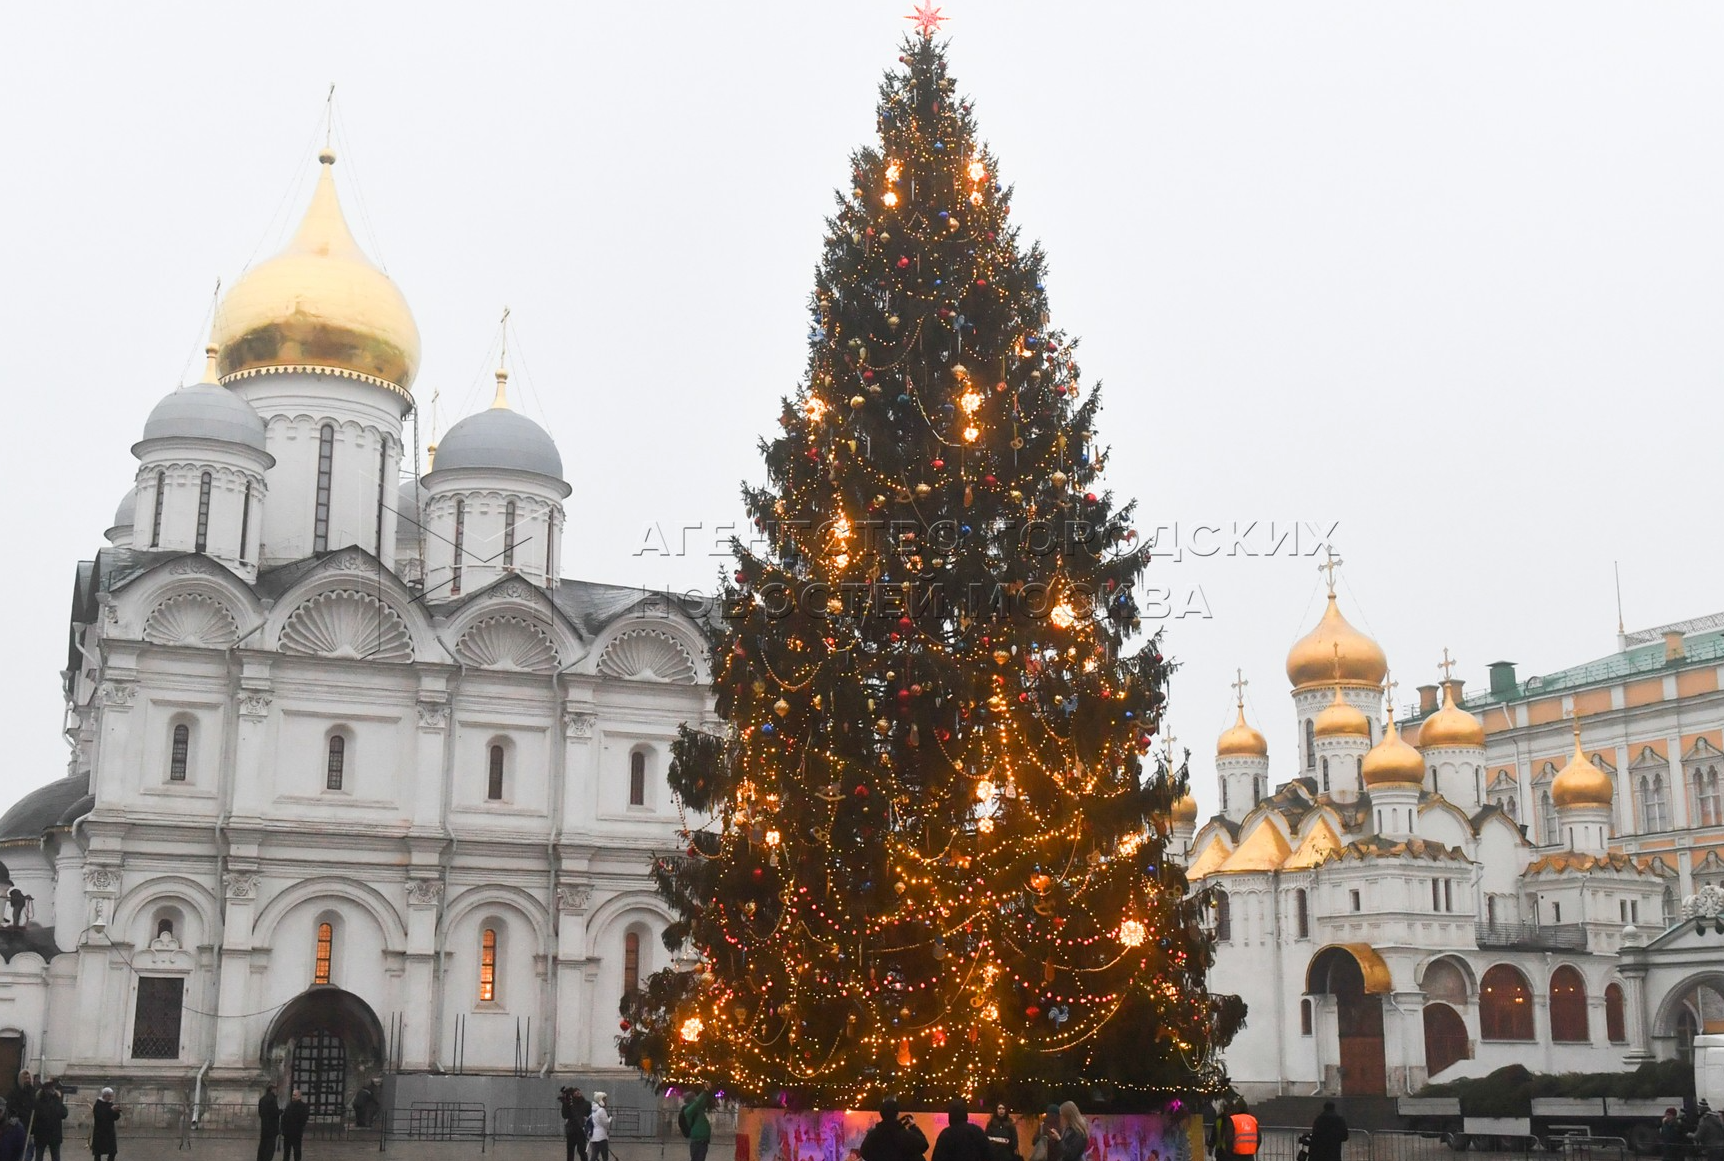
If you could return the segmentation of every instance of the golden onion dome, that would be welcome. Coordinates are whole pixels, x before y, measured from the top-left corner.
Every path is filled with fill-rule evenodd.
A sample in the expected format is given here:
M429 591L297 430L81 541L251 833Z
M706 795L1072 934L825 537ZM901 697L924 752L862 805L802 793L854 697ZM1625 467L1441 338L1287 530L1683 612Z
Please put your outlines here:
M1486 740L1484 728L1478 719L1457 705L1453 697L1452 687L1445 683L1443 708L1421 723L1418 742L1421 749L1452 747L1484 748Z
M1268 752L1265 737L1246 722L1242 704L1237 707L1237 721L1218 738L1216 757L1266 757Z
M1381 686L1387 672L1386 656L1377 643L1353 627L1339 612L1335 594L1331 592L1319 624L1293 646L1288 655L1286 666L1287 677L1296 691L1337 682L1353 686Z
M228 292L217 311L214 340L219 348L218 368L223 382L252 375L305 370L330 372L393 389L406 398L421 360L420 334L405 299L391 279L371 263L355 241L343 215L332 175L335 155L326 149L320 156L322 168L309 208L286 249L245 273Z
M1394 785L1423 786L1425 774L1425 763L1419 752L1398 734L1392 716L1387 720L1384 739L1365 754L1361 767L1362 781L1367 788Z
M1199 814L1198 804L1193 796L1188 792L1172 804L1171 813L1175 824L1190 825L1195 823Z
M1316 715L1313 725L1314 735L1319 738L1338 737L1355 737L1368 739L1370 735L1369 721L1364 713L1342 699L1341 687L1337 686L1332 702Z
M1575 749L1568 762L1557 775L1551 786L1551 800L1556 807L1609 807L1612 803L1614 790L1610 778L1587 758L1581 747L1577 720L1575 730Z

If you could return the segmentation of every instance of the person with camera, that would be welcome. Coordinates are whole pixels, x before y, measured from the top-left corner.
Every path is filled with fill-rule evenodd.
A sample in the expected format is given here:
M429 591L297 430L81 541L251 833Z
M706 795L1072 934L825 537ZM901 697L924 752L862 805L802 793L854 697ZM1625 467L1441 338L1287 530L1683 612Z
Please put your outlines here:
M566 1151L566 1161L575 1161L577 1153L581 1161L588 1161L587 1147L589 1118L592 1112L592 1104L587 1100L578 1086L565 1086L559 1090L559 1105L563 1120Z
M864 1161L921 1161L929 1146L926 1136L907 1113L900 1116L898 1100L894 1097L888 1097L881 1104L879 1122L869 1129L858 1150Z
M708 1111L713 1102L713 1094L709 1085L703 1082L692 1091L679 1110L678 1123L683 1134L689 1141L690 1161L706 1161L712 1134Z
M92 1107L92 1124L90 1140L91 1151L96 1161L114 1161L117 1156L117 1125L122 1113L121 1108L114 1103L115 1089L105 1086Z

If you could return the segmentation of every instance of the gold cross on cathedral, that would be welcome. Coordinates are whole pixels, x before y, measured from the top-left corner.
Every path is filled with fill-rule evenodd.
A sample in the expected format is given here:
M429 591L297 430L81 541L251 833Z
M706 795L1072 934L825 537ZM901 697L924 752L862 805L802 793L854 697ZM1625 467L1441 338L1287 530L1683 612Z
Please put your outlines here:
M1384 690L1388 705L1388 711L1391 717L1393 716L1393 702L1394 692L1399 683L1393 680L1389 673L1385 670Z
M1243 708L1243 693L1249 682L1243 677L1242 669L1236 669L1236 681L1232 683L1232 687L1235 691L1236 695L1236 701L1239 707Z
M1335 571L1343 563L1343 559L1326 546L1325 549L1326 559L1324 563L1318 565L1318 571L1326 574L1326 582L1329 595L1333 596L1335 592Z
M1449 651L1446 646L1443 651L1443 659L1438 667L1443 671L1445 683L1452 679L1452 668L1458 663L1449 656Z

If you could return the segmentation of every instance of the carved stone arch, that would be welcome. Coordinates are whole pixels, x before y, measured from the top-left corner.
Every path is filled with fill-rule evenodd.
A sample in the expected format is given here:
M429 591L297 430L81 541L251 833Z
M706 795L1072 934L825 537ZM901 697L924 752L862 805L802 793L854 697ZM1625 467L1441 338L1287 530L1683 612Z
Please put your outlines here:
M699 680L700 668L695 652L675 633L664 628L641 624L622 629L600 650L595 671L602 676L675 684L693 684Z
M393 606L369 592L348 588L333 588L303 600L285 619L278 638L282 653L390 663L410 663L414 658L414 638L408 623Z
M143 639L153 644L197 648L221 649L236 643L239 633L237 621L226 602L206 592L180 591L155 604L145 618L142 633Z
M444 932L451 932L474 912L505 910L518 914L534 933L536 949L549 949L553 938L550 918L542 902L525 890L506 886L486 886L469 889L454 897L449 903L442 918Z
M646 912L656 917L667 927L677 919L656 893L639 890L627 890L612 896L592 910L588 918L587 929L594 940L602 939L618 921L634 913Z
M341 899L357 904L379 924L386 952L403 952L406 945L406 928L398 909L391 905L375 887L351 880L333 877L319 877L298 882L279 892L260 911L254 925L255 941L259 946L272 946L275 929L285 915L300 903L320 899Z
M455 653L461 661L478 667L512 672L550 673L561 667L561 652L555 639L539 621L517 613L495 613L475 619L462 633L455 644Z
M202 933L206 940L213 937L219 925L220 903L207 887L188 877L177 875L157 875L143 882L120 898L115 905L111 927L123 935L145 913L166 901L182 903L197 915Z

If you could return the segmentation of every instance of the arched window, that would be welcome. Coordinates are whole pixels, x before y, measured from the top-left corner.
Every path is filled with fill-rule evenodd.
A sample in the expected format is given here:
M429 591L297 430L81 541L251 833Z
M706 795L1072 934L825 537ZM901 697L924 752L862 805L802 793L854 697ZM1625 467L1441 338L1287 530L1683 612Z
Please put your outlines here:
M169 780L182 782L187 780L189 753L189 725L181 723L173 726L170 756Z
M1670 826L1670 814L1667 788L1662 773L1655 773L1649 776L1643 775L1640 780L1640 790L1643 831L1650 832L1667 830Z
M331 983L331 969L333 954L333 928L331 923L326 921L319 924L317 930L313 984L326 985Z
M1329 759L1325 757L1321 759L1321 790L1326 793L1330 791L1330 774Z
M1316 765L1316 759L1314 729L1314 723L1312 719L1307 719L1304 725L1305 747L1305 765L1307 769L1314 769Z
M630 754L629 791L629 806L644 806L646 794L646 753L637 749Z
M201 553L206 552L207 546L212 480L211 473L205 472L201 474L197 524L194 551Z
M321 553L328 549L333 456L334 425L325 423L320 430L314 518L314 536L313 551Z
M1613 982L1607 985L1604 993L1607 1040L1615 1045L1627 1042L1626 1029L1624 992L1620 984Z
M503 552L503 567L513 569L516 543L516 530L517 508L516 502L511 500L506 504L505 513L504 545Z
M1507 964L1497 964L1485 973L1480 985L1480 1033L1482 1039L1531 1041L1535 1038L1531 992L1523 974Z
M1724 797L1721 793L1721 785L1717 766L1712 766L1704 769L1696 767L1690 773L1694 793L1696 826L1712 826L1724 823Z
M637 995L639 989L641 944L639 932L629 931L624 936L623 989L625 996Z
M1551 1039L1556 1042L1581 1043L1589 1041L1586 990L1584 980L1578 970L1569 965L1562 965L1553 972L1550 981L1549 1013L1551 1029Z
M1310 999L1302 999L1300 1006L1300 1024L1302 1036L1311 1036L1313 1032L1313 1007Z
M1550 845L1559 841L1559 829L1557 817L1549 790L1539 790L1540 831L1539 840L1542 845Z
M1661 918L1663 925L1667 927L1675 922L1677 913L1676 898L1674 890L1668 886L1663 890L1662 897Z
M380 457L376 503L376 514L374 536L374 555L381 558L382 552L384 513L386 505L389 451L389 439L385 435L380 441Z
M1215 929L1215 937L1218 942L1229 942L1232 936L1231 925L1231 903L1228 894L1224 891L1216 891L1214 899Z
M326 790L339 791L343 789L346 752L346 738L340 734L334 734L329 737L327 749L326 768Z
M1423 1020L1427 1074L1433 1076L1445 1070L1457 1061L1468 1057L1469 1042L1464 1021L1454 1007L1444 1002L1427 1003L1423 1011Z
M1221 794L1221 808L1223 813L1226 813L1228 809L1228 784L1225 778L1221 780L1220 790Z
M156 474L151 537L150 544L152 548L157 547L160 543L165 497L165 471L159 470Z
M238 556L242 562L248 559L250 513L252 498L252 487L251 482L247 480L243 492L241 532Z
M455 503L455 525L453 547L453 559L450 594L458 594L461 590L462 572L464 553L464 500L458 498Z
M487 799L491 801L500 801L503 797L505 759L504 746L494 743L489 749L489 761Z
M175 936L174 925L172 918L163 915L157 920L154 938L159 939L165 937L171 938Z
M1309 939L1309 912L1307 892L1302 888L1296 890L1294 895L1295 909L1295 922L1298 939Z
M496 980L497 938L495 928L486 928L482 931L480 947L479 998L480 1002L494 1002L497 998Z
M545 571L545 579L547 584L554 578L554 544L556 531L555 524L552 514L547 513L545 534L546 538Z

